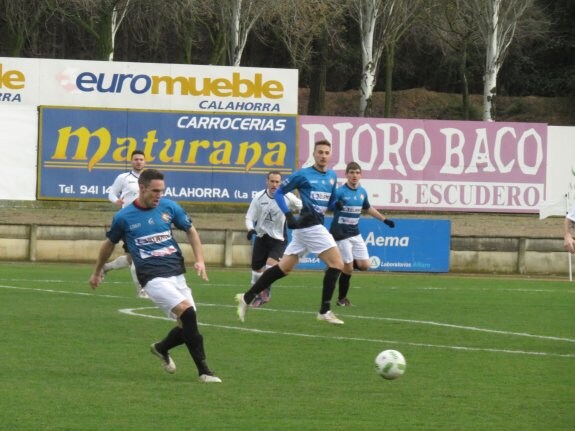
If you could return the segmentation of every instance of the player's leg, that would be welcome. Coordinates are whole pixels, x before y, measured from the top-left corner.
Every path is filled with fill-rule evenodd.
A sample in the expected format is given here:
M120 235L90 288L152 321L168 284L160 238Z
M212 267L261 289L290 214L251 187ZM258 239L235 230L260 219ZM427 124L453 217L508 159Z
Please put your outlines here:
M269 237L266 240L266 249L267 259L265 263L265 268L266 270L278 264L285 251L287 244L287 240L282 241ZM269 286L261 292L259 296L263 303L268 303L271 299L271 286Z
M339 306L344 306L351 305L347 297L349 289L351 275L353 271L353 262L354 260L352 250L352 243L348 238L343 240L337 241L337 245L343 260L344 264L342 272L339 277L338 282L338 298L336 304Z
M340 248L340 252L345 263L344 265L344 269L339 279L339 291L337 305L344 306L352 306L348 296L353 269L364 271L368 269L370 264L369 253L366 244L360 234L346 240L347 244L347 248L345 251Z
M132 264L132 260L125 242L123 242L122 247L124 251L124 255L122 255L112 261L105 264L104 267L104 275L111 270L126 268L130 267Z
M343 268L343 263L338 247L333 247L327 250L326 250L319 255L319 258L326 264L327 268L324 274L321 303L319 313L320 315L324 315L331 310L331 302L339 276Z
M130 266L130 269L131 275L134 285L136 289L136 296L139 298L148 299L149 297L145 290L140 284L137 275L135 266L133 262L132 262Z
M125 268L129 267L131 262L130 263L129 255L124 254L111 261L106 263L103 268L104 268L104 272L105 274L110 271L113 270Z
M160 359L166 372L173 373L176 371L176 366L169 354L169 350L175 347L182 345L184 341L182 333L182 327L176 326L168 332L165 338L158 342L152 344L150 347L150 352Z
M296 254L292 255L285 254L282 258L278 265L276 265L266 270L259 279L247 292L238 294L234 297L238 305L237 308L237 313L239 318L243 323L249 305L256 297L259 293L276 281L288 275L298 262L298 257Z
M335 324L342 324L344 323L331 312L331 302L338 278L343 268L343 261L336 243L329 231L322 225L317 225L309 228L302 229L308 251L317 254L320 259L326 264L327 268L324 274L320 309L316 319Z
M253 245L252 260L251 265L252 271L251 286L255 285L266 269L267 269L265 265L268 252L265 239L265 235L261 237L256 237ZM258 307L263 304L263 300L260 293L255 298L250 305L253 307Z
M183 275L166 278L157 277L145 285L151 300L171 318L177 318L181 328L179 332L175 328L170 331L165 339L153 345L160 354L168 355L170 348L185 344L195 364L202 382L222 382L219 378L213 375L207 364L203 338L198 328L195 306L191 291L187 285Z

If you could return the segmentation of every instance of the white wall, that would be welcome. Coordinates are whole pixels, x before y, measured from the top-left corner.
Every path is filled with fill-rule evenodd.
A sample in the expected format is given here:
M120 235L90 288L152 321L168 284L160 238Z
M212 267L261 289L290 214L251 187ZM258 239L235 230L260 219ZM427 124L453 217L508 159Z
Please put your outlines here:
M38 116L37 108L33 106L10 106L0 105L0 171L2 175L2 180L0 188L0 200L35 200L36 196Z

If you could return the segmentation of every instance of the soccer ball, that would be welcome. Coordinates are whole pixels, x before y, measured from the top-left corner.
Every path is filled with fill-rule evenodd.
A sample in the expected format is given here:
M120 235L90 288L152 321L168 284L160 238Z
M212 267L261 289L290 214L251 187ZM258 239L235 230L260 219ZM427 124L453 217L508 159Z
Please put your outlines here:
M404 374L406 367L406 362L404 356L399 351L393 350L385 350L378 354L375 359L375 369L378 374L385 379L392 380L399 378Z

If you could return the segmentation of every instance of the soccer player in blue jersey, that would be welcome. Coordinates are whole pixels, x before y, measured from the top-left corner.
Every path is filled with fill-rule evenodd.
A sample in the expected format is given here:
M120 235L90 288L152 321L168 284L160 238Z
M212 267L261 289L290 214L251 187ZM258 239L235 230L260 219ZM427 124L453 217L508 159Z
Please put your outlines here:
M388 219L382 215L370 205L367 192L360 184L361 174L361 166L355 162L349 162L346 167L346 183L337 189L335 202L333 207L334 211L334 216L330 227L330 231L336 241L345 265L339 278L339 284L337 306L352 306L347 296L350 285L350 281L354 267L360 270L365 270L369 268L370 261L367 246L360 234L359 227L360 216L364 210L373 217L381 221L391 228L395 226L394 221Z
M104 266L120 239L124 241L133 260L139 281L152 301L172 319L177 320L178 324L167 335L164 339L150 346L151 353L160 359L166 372L174 373L177 367L168 352L173 348L185 344L198 370L200 382L218 383L222 380L215 376L207 365L203 339L198 329L195 303L184 276L185 267L181 249L172 234L172 226L185 231L196 260L194 267L202 279L208 281L200 238L191 220L181 206L171 200L162 198L165 189L164 174L154 168L142 172L138 180L139 186L139 196L133 203L117 212L113 219L112 224L100 249L95 269L89 280L91 287L95 289L102 282L104 275Z
M331 310L331 302L339 274L343 268L343 261L334 239L324 225L324 214L334 199L337 185L337 177L333 170L328 169L328 164L331 154L331 143L325 139L315 143L313 155L314 159L314 166L300 169L285 179L275 193L274 197L280 209L285 215L288 227L292 230L292 238L278 264L266 270L255 284L245 293L236 295L235 299L238 304L237 311L239 319L243 322L250 304L260 292L277 280L289 274L299 261L299 257L309 252L315 253L327 266L324 276L321 303L317 319L333 324L344 324ZM283 195L297 189L303 204L298 220L289 209Z

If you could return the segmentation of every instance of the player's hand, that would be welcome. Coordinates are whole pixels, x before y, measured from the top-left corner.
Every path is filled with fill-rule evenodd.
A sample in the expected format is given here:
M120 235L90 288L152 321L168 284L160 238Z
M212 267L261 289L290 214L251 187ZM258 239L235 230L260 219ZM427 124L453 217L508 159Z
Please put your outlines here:
M336 210L340 210L339 211L343 210L344 206L344 201L340 200L338 200L337 202L336 200L335 206Z
M195 270L196 268L197 274L197 275L205 281L209 281L207 274L206 268L204 262L196 262L194 265Z
M102 282L104 278L103 270L98 273L93 273L90 277L88 282L92 288L92 289L96 289Z
M389 219L386 219L382 222L388 226L388 227L393 228L395 227L395 222Z
M293 213L291 212L287 212L286 214L285 212L286 223L288 228L293 229L298 227L298 223Z
M249 230L246 237L248 241L251 241L253 236L257 233L256 232L254 229L250 229L252 230Z
M566 235L565 239L564 240L564 249L568 252L572 254L575 254L575 241L570 235Z

